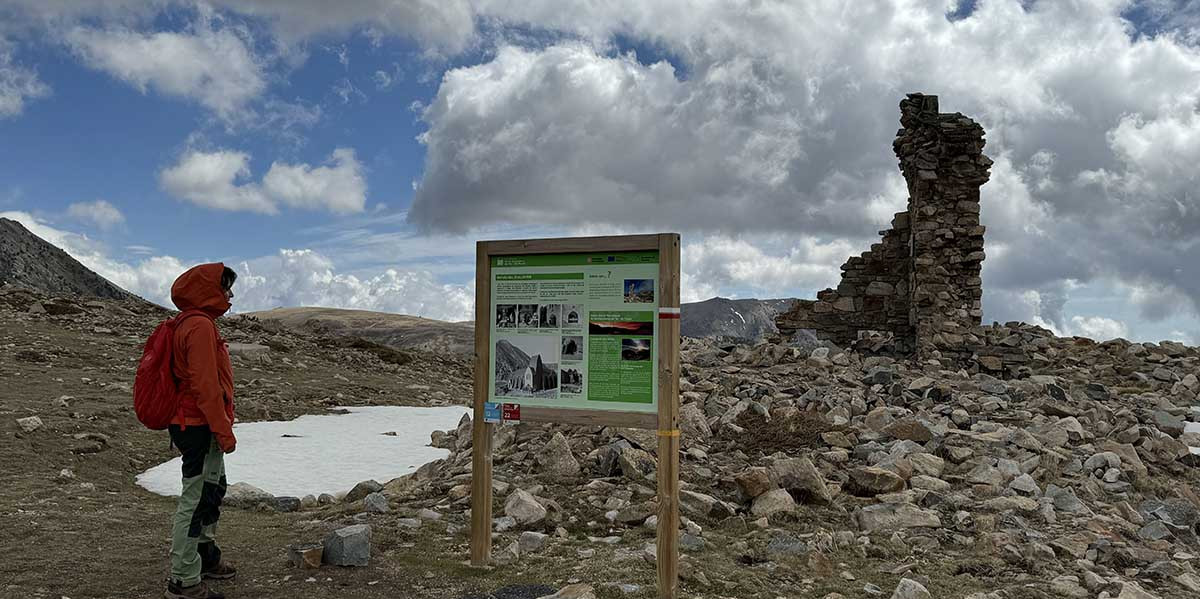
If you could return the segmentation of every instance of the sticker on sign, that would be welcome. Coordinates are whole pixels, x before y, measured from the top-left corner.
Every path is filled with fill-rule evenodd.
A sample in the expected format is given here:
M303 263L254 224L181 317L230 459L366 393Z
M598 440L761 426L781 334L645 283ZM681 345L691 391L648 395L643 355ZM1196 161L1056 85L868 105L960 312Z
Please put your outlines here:
M502 410L502 417L505 422L520 422L520 404L514 403L504 403Z
M502 417L500 404L493 402L484 402L484 423L500 423Z

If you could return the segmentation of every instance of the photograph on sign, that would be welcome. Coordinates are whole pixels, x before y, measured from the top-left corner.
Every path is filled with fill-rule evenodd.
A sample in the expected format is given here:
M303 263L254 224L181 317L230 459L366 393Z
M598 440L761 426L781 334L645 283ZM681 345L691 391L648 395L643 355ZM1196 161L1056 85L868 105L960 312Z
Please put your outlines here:
M639 251L492 256L491 261L491 354L489 376L490 400L541 407L651 413L657 412L657 350L655 342L660 260L657 251Z

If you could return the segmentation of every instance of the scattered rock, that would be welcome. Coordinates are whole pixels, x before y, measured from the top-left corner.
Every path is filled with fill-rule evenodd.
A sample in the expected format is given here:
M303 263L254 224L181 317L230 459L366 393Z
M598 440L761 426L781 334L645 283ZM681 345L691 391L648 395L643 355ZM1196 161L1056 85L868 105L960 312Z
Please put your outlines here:
M31 416L29 417L21 418L16 421L24 433L31 433L37 430L43 426L42 420L37 416Z
M323 546L323 563L340 566L367 566L369 561L371 529L369 525L363 524L358 524L335 530L326 537Z

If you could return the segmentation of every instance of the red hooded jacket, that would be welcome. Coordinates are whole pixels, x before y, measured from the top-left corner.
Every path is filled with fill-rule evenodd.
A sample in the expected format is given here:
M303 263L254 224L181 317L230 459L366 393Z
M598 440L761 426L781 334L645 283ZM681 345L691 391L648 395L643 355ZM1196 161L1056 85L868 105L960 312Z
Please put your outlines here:
M175 330L174 337L172 369L179 383L180 409L171 423L184 426L207 425L214 434L221 449L227 452L235 447L236 441L232 428L234 417L234 390L232 369L226 343L220 336L214 321L232 308L221 288L221 279L224 268L222 262L196 266L182 274L173 284L171 292L172 301L181 311L200 310L212 318L193 317L182 321Z

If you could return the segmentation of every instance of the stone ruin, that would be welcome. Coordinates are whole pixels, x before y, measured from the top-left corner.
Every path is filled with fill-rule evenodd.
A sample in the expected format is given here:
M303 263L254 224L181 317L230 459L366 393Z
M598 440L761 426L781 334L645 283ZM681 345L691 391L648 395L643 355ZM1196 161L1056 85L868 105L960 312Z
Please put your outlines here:
M813 329L819 337L845 347L852 345L866 332L891 332L896 351L966 359L974 354L972 329L981 325L981 263L984 259L984 226L980 225L980 187L989 179L990 159L983 154L984 129L962 113L940 114L937 95L910 94L900 104L902 128L892 144L910 192L906 211L895 214L889 230L881 231L882 240L860 256L851 257L841 268L843 275L837 288L820 291L816 300L798 300L789 311L778 316L776 323L781 334L790 337L799 329Z

